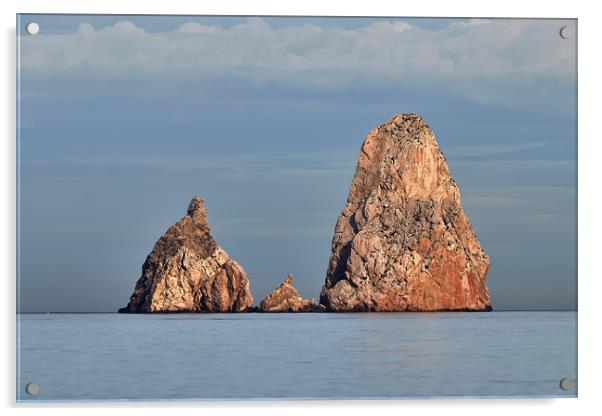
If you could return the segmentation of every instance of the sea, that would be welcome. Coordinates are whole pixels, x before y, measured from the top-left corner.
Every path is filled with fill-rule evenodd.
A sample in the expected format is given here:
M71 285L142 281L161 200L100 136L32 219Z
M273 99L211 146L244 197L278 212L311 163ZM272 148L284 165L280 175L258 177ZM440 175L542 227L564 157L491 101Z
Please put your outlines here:
M119 314L17 314L17 402L179 401L267 399L380 399L566 397L577 397L577 311L396 313L170 314L135 315ZM37 394L27 395L25 386L31 383L37 385ZM568 391L560 389L560 379L570 379Z

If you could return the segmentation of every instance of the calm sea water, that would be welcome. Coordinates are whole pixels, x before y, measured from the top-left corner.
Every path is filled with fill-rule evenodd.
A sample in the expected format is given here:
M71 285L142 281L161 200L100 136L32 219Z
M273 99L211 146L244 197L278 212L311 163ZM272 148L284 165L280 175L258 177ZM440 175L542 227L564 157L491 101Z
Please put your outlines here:
M244 398L411 398L473 396L576 396L576 312L491 312L487 313L369 313L343 314L209 314L145 315L91 314L18 315L17 400L24 401L174 400ZM28 397L23 388L29 382L38 383L40 390L36 397ZM572 390L564 393L559 387L559 380L565 377L574 381Z

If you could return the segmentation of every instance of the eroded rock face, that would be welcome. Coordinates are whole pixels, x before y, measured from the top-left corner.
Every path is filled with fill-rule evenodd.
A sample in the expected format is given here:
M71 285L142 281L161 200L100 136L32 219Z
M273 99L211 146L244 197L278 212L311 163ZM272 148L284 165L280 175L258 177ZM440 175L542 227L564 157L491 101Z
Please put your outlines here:
M142 267L142 274L126 307L118 312L144 313L157 312L242 312L251 307L253 302L248 280L244 269L227 254L212 238L207 219L207 210L202 199L194 196L188 207L187 215L169 228L166 232L155 244Z
M458 187L450 175L447 163L431 130L417 114L398 115L369 133L363 144L347 202L337 222L332 243L332 251L325 283L321 291L320 302L330 311L377 311L490 310L491 306L486 281L490 261L483 250L462 208Z
M259 307L259 312L316 312L323 311L325 308L321 305L319 305L313 300L302 299L298 292L292 285L293 276L289 274L283 282L273 291L262 300Z

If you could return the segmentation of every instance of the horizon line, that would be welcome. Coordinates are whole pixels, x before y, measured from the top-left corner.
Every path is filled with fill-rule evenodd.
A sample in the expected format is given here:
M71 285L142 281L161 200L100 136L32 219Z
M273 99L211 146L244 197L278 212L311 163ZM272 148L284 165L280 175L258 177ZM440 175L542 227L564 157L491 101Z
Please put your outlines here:
M131 315L174 315L185 314L204 315L227 314L239 314L256 313L254 312L162 312L140 313L135 313L123 314L116 311L103 311L99 312L85 311L73 311L69 312L61 311L31 312L21 312L17 311L15 315L33 315L38 314L42 315L47 314L108 314ZM448 310L432 311L393 311L389 312L379 311L353 312L321 312L328 314L337 314L348 313L352 314L371 313L380 313L384 314L393 313L448 313L460 313L464 312L471 313L488 312L486 313L497 312L578 312L578 309L571 309L567 308L565 309L494 309L487 311L466 311L462 310L452 311Z

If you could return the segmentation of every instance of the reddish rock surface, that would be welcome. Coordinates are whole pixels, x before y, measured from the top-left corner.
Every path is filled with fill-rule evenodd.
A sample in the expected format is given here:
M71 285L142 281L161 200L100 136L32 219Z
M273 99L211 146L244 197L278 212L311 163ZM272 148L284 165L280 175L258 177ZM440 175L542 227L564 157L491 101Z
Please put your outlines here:
M207 210L202 199L194 196L188 207L187 215L169 228L166 232L155 244L142 267L142 274L126 307L120 309L119 312L141 313L164 312L240 312L248 310L254 304L245 270L227 254L212 238L207 219Z
M298 292L292 285L293 276L289 274L283 282L272 292L263 299L260 304L259 309L260 312L316 312L323 311L325 308L321 305L319 305L313 300L302 299Z
M321 292L320 301L329 311L407 311L454 310L490 310L491 306L486 281L490 261L481 246L461 205L459 189L450 175L447 163L431 130L417 114L398 115L369 133L363 144L347 202L337 222L332 243L332 252L325 282Z

